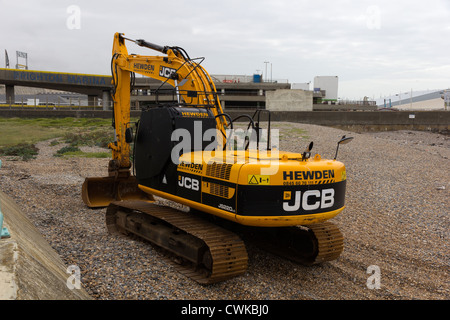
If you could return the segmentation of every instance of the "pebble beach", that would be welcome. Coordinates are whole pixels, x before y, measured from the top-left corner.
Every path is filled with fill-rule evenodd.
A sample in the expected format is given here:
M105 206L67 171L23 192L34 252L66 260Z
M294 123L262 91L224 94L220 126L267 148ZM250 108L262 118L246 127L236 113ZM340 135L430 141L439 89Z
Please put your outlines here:
M106 176L109 159L59 158L52 156L62 146L46 141L36 144L39 154L36 159L25 161L3 157L0 173L0 189L12 198L67 265L76 265L81 269L81 285L94 299L103 300L223 300L448 300L450 296L449 274L450 270L449 232L450 228L450 136L436 133L413 131L395 131L359 133L322 126L292 123L274 123L273 128L280 130L280 150L302 152L310 141L314 141L313 156L318 153L323 158L334 158L336 144L343 135L354 137L352 142L340 147L338 157L346 166L347 174L346 209L332 220L341 230L345 238L344 252L337 260L313 266L303 266L276 256L248 243L249 268L244 275L224 282L206 286L198 284L175 271L149 243L133 237L111 235L107 232L104 219L105 209L92 210L85 206L81 198L81 185L86 177ZM372 281L377 272L377 282Z

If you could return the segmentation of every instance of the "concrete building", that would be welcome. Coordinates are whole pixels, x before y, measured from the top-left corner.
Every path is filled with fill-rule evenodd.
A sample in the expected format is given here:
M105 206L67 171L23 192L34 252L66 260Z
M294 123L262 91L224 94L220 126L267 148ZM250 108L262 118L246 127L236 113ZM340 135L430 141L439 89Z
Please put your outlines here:
M278 90L290 90L290 85L287 81L282 83L276 82L253 82L254 77L250 76L216 75L211 75L222 106L226 110L243 109L266 109L266 93ZM148 78L140 77L136 77L134 88L131 99L132 107L139 108L148 105L152 106L162 102L176 101L172 87L168 84L161 86L161 82Z
M445 108L444 94L446 90L425 90L421 91L417 91L403 92L393 95L378 99L376 101L378 108L384 108L389 109L421 111L444 110L450 110L450 107Z
M338 84L339 80L338 76L316 76L314 79L314 93L321 93L321 97L317 99L317 103L329 103L327 102L336 103L338 100Z
M266 94L266 109L270 111L313 111L313 92L299 89L278 89L280 90L268 91Z

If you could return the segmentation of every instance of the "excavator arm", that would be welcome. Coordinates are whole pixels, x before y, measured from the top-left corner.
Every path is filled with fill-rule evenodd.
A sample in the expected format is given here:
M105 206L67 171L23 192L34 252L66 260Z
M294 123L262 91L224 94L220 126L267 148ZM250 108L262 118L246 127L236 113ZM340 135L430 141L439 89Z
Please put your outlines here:
M127 138L130 122L130 94L134 74L139 74L169 84L174 88L178 103L186 106L210 108L216 117L217 127L225 138L226 118L218 116L223 113L213 81L207 72L200 64L193 61L182 48L155 45L144 40L133 40L125 38L122 33L116 33L114 37L112 64L114 113L114 127L116 131L116 141L108 146L112 149L114 165L109 168L121 169L130 167L130 142ZM124 40L129 40L140 46L161 52L165 56L148 56L129 54Z
M130 172L131 165L130 156L132 137L132 131L130 119L130 98L135 74L139 74L162 82L161 86L167 83L172 87L177 97L177 104L183 106L207 108L211 110L216 120L216 127L222 134L222 138L219 143L226 144L226 134L225 130L228 124L226 117L222 116L223 112L213 81L207 72L196 60L203 60L203 58L191 59L185 51L179 47L161 46L150 43L144 40L134 40L125 38L123 33L116 33L114 36L111 65L112 78L113 118L113 126L115 130L115 140L107 146L112 150L112 159L109 163L108 169L109 177L100 177L86 178L82 188L82 196L84 203L90 207L105 207L113 200L138 199L151 200L152 196L144 193L138 187L136 179ZM140 46L160 52L162 56L152 56L129 54L125 41L130 41Z

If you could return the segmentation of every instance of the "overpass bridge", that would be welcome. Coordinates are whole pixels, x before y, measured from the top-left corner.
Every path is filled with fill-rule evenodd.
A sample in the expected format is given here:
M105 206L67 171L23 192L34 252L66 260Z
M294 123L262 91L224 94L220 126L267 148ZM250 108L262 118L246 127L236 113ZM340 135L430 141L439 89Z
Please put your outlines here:
M112 76L73 73L53 72L46 71L26 70L0 68L0 84L5 84L6 98L6 103L15 102L15 94L14 87L17 86L42 88L65 91L83 94L88 96L89 105L94 105L95 98L101 98L103 102L104 107L109 106Z
M109 110L111 103L112 76L85 74L15 69L8 69L0 68L0 84L5 84L5 102L10 105L15 103L15 86L43 88L78 93L88 96L88 106L95 106L99 97L102 101L103 110ZM224 109L230 110L249 109L266 109L267 96L265 93L292 89L288 82L274 82L222 81L213 76L214 82ZM136 77L130 99L132 108L139 110L142 106L155 105L161 102L176 101L172 92L155 94L156 89L174 89L167 84L161 85L161 81L145 77ZM343 106L327 105L313 105L313 101L316 97L315 93L308 101L306 96L304 100L310 103L301 102L297 100L290 101L295 105L292 111L311 110L337 110L341 109L370 110L377 110L375 103L370 105L365 102L361 105L351 105L347 104Z
M78 93L88 96L88 105L94 106L96 98L101 98L104 111L108 109L110 105L112 83L112 77L104 75L83 74L45 71L10 69L0 68L0 84L5 84L6 104L14 104L15 100L15 86L32 87L43 88ZM280 89L290 89L290 83L281 83L223 82L216 79L215 84L221 100L223 107L235 109L244 108L265 108L266 97L265 95L266 91L274 91ZM161 82L154 79L143 77L136 77L131 98L132 107L137 109L147 104L155 104L159 101L170 101L174 99L173 94L168 93L152 94L157 88L164 89L171 89L172 87L167 84L161 87Z

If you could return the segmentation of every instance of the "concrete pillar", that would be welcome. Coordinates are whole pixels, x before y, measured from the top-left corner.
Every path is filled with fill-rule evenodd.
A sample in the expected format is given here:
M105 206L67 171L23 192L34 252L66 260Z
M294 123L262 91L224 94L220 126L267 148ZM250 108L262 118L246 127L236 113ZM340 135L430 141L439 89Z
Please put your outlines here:
M12 85L5 85L6 95L6 103L9 104L14 104L15 102L15 97L14 86Z
M102 102L103 110L109 110L110 104L110 91L108 90L104 90L102 96Z

